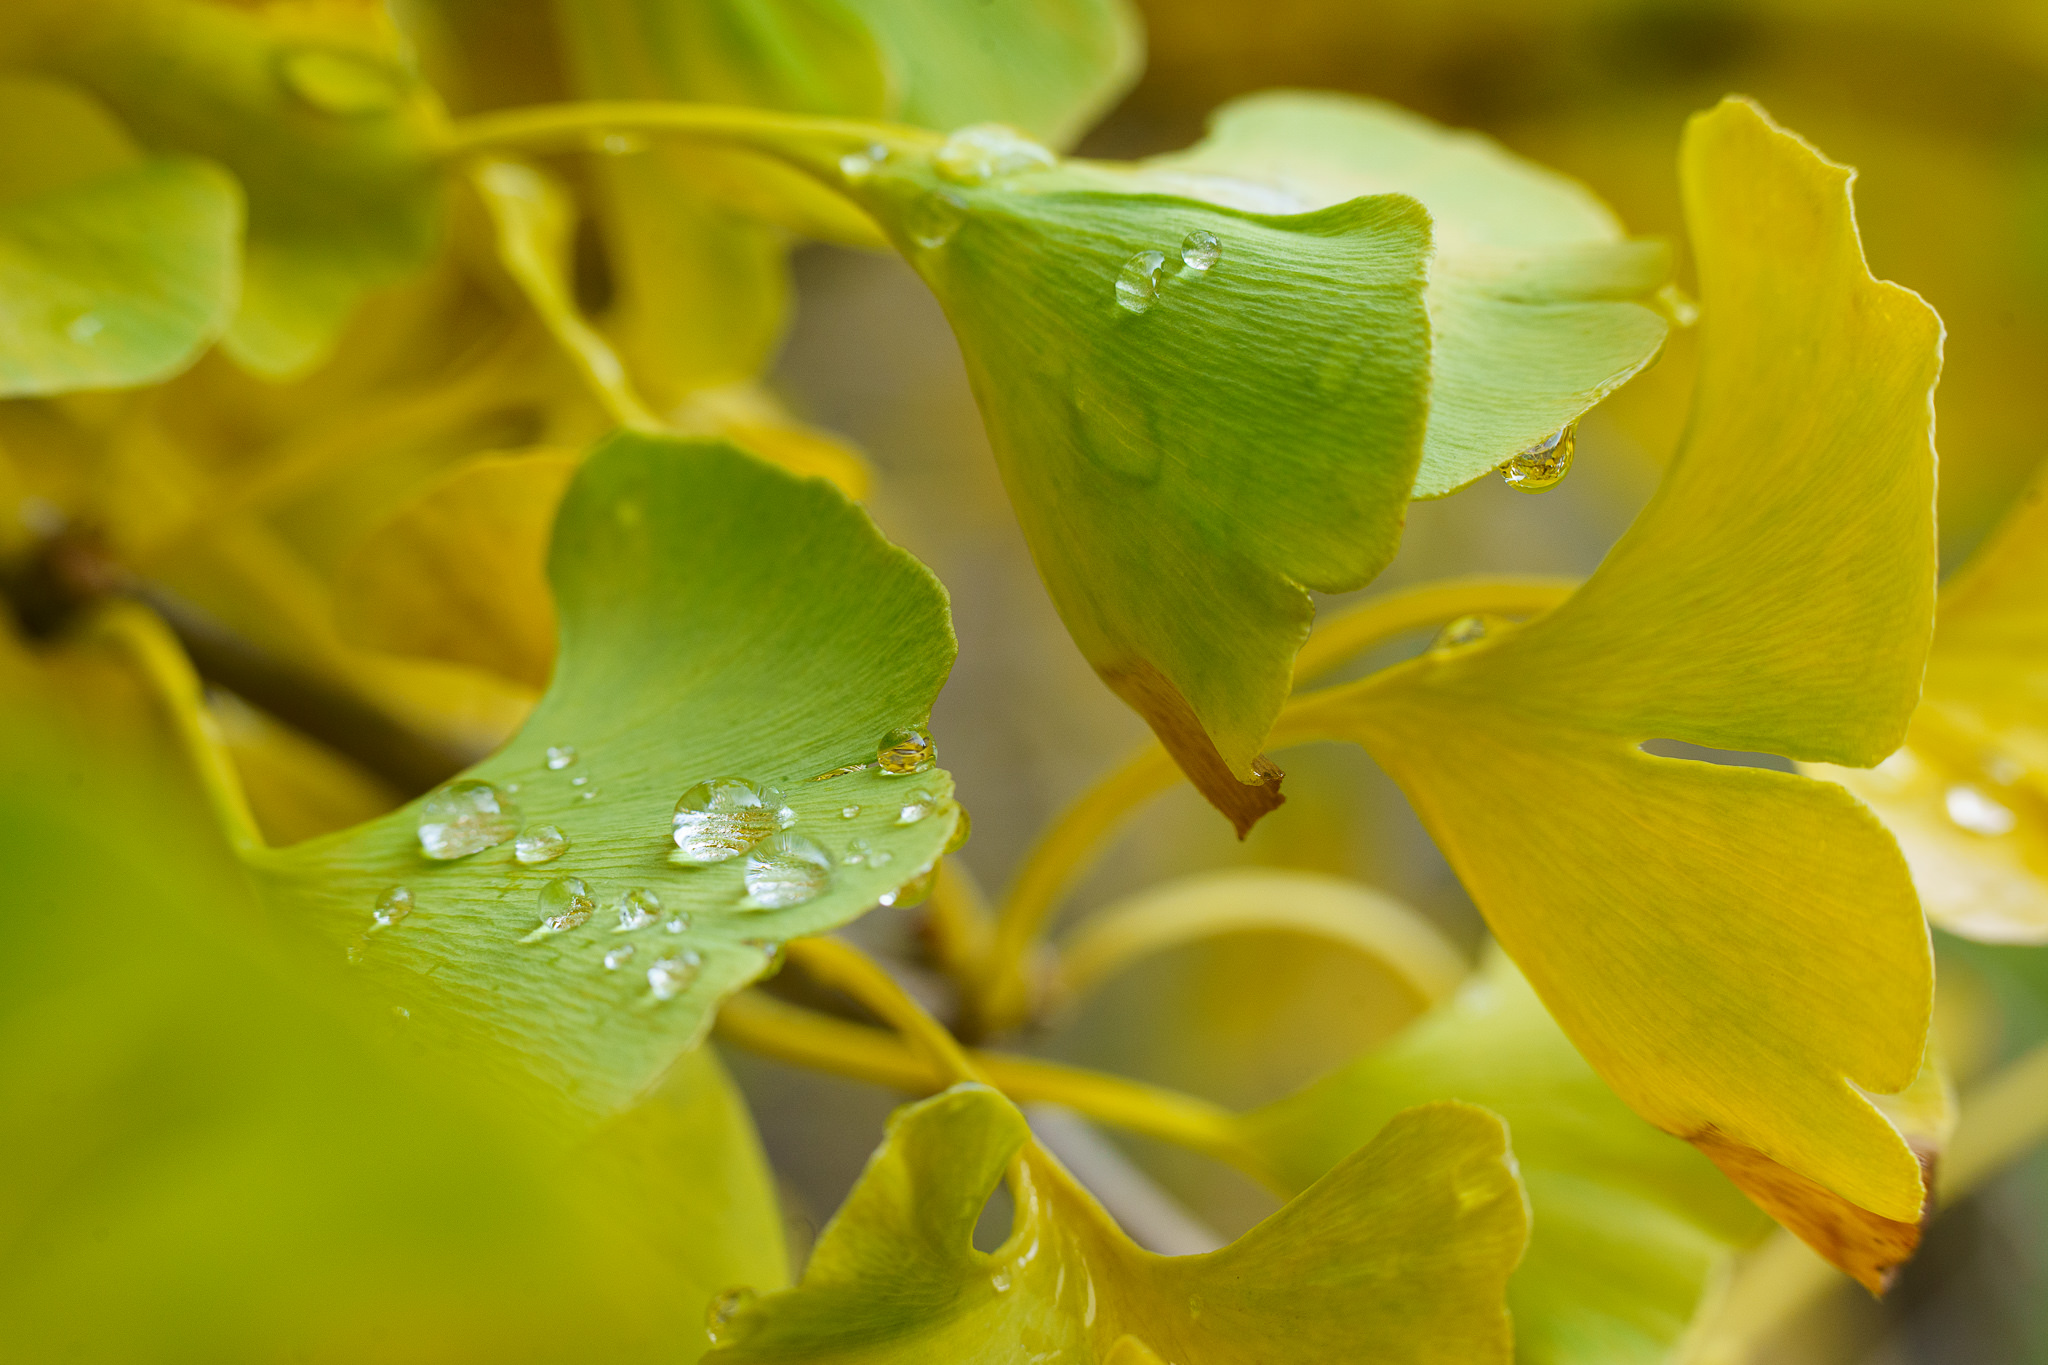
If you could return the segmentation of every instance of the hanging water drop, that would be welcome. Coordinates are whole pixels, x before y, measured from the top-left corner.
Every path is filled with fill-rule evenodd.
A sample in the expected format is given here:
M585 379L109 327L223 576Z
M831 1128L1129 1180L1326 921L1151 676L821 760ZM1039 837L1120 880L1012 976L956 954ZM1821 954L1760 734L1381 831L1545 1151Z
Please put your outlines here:
M890 730L878 744L876 761L882 775L891 777L913 774L930 770L936 763L935 745L927 726L918 725Z
M929 894L935 881L937 864L933 862L926 865L915 873L904 883L879 897L877 902L884 907L895 907L910 908L922 903Z
M927 250L935 250L948 244L967 220L970 211L966 201L952 191L943 190L926 193L913 203L906 216L906 231L916 245Z
M659 897L654 891L644 888L631 888L621 894L615 904L617 919L616 932L627 932L645 928L657 922L662 908Z
M373 920L379 928L391 927L410 914L414 907L413 893L404 885L396 885L385 890L378 898L373 907Z
M520 863L530 865L548 862L560 857L569 849L569 840L558 827L551 825L532 826L521 832L515 843L515 857Z
M727 1331L734 1319L758 1297L755 1290L744 1286L727 1290L714 1298L707 1307L706 1318L706 1333L714 1343L721 1341L721 1333Z
M1159 275L1165 263L1165 256L1160 251L1146 250L1134 254L1125 264L1115 283L1115 299L1120 306L1134 313L1143 313L1151 307L1157 298Z
M795 815L782 801L779 794L739 777L717 777L699 783L687 790L676 805L673 820L673 839L678 851L677 860L706 865L736 857L769 835L794 823Z
M634 944L627 943L610 949L603 955L602 964L606 970L617 970L628 963L636 953Z
M747 898L743 904L746 908L778 909L806 903L821 894L830 883L832 861L822 848L800 835L780 833L762 840L749 851L744 876Z
M1199 272L1206 272L1217 264L1222 254L1222 245L1218 237L1204 230L1190 231L1184 238L1181 247L1181 260L1186 268Z
M942 850L943 855L953 853L963 846L971 836L972 828L972 820L968 811L963 805L957 808L957 818L955 827Z
M975 186L1003 176L1050 168L1058 163L1053 152L1014 129L998 123L975 124L954 131L933 156L933 165L941 176L960 185Z
M1561 482L1570 471L1574 454L1576 426L1574 422L1517 454L1501 468L1502 479L1510 486L1528 493L1545 491Z
M540 890L537 900L542 921L539 927L524 937L521 942L532 942L548 936L576 929L587 922L596 909L596 903L586 883L578 878L562 877L550 881Z
M562 770L577 762L578 752L575 746L571 745L548 746L545 752L546 764L550 770Z
M1952 823L1964 830L1985 837L1998 837L2011 832L2017 824L2017 817L2011 809L1993 799L1976 787L1966 784L1958 784L1947 788L1944 800L1946 812Z
M688 988L698 976L701 963L699 955L692 950L659 957L647 970L646 977L651 994L658 1000L670 1000Z
M507 796L489 783L477 780L462 780L438 788L422 800L418 812L417 835L425 856L440 861L469 856L514 838L518 828L518 812Z

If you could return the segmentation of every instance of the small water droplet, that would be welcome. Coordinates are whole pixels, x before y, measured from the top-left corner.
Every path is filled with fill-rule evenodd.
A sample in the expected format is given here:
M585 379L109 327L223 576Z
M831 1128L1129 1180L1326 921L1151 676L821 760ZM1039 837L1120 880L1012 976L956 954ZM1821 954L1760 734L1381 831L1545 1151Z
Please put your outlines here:
M346 961L352 966L361 964L365 953L364 945L359 941L348 946L345 952Z
M909 775L930 770L936 763L936 748L930 732L924 725L895 728L883 736L878 745L876 762L882 775L891 777Z
M562 770L574 764L578 757L578 751L574 745L548 746L545 753L547 767L552 770Z
M838 161L838 167L843 177L849 181L857 183L867 178L872 172L875 164L872 158L864 153L856 152L842 155Z
M706 1319L707 1333L714 1343L721 1340L720 1333L729 1327L737 1316L758 1298L756 1291L747 1287L735 1287L720 1294L707 1306Z
M965 186L979 185L995 178L1050 168L1057 164L1055 153L1014 129L1001 124L987 123L967 126L954 131L933 155L933 166L943 178Z
M586 802L597 800L600 794L595 788L587 789L579 793L579 799Z
M779 941L755 939L742 940L745 945L758 951L766 958L772 961L782 952L782 945Z
M766 837L749 850L744 876L747 893L746 908L778 909L806 903L821 894L830 883L831 857L814 843L798 834L780 833Z
M1145 250L1135 254L1126 262L1115 283L1115 298L1118 305L1131 312L1144 313L1156 302L1160 274L1165 262L1164 254L1155 250Z
M418 814L417 834L424 854L431 859L448 860L469 856L514 838L518 828L518 813L506 795L487 782L464 779L438 788L422 800Z
M878 897L878 903L885 907L895 907L910 908L922 903L928 896L935 881L937 863L927 864L899 886Z
M700 971L701 959L695 951L684 951L663 956L650 965L646 973L650 991L657 1000L670 1000L685 990L695 981Z
M2016 826L2017 818L2014 812L1972 785L1958 784L1947 788L1944 799L1947 816L1959 828L1984 837L1998 837L2011 832Z
M647 927L657 922L662 907L658 895L652 890L636 887L623 892L615 903L617 926L614 932L629 932Z
M603 955L602 962L606 970L617 970L628 963L636 953L634 944L627 943L610 949Z
M935 250L948 244L968 219L969 209L966 201L952 191L940 190L926 193L913 203L906 216L906 231L916 245L927 250Z
M586 883L578 878L563 877L554 879L543 886L538 895L538 907L542 920L540 926L523 938L521 942L532 942L550 935L566 932L578 928L587 922L596 909L596 903Z
M1486 638L1496 626L1502 624L1501 618L1486 614L1471 614L1456 618L1445 625L1434 638L1429 647L1432 652L1450 651L1474 644Z
M520 863L529 865L549 862L562 856L569 849L569 840L558 827L551 825L539 825L523 830L515 842L515 857Z
M920 790L913 793L909 799L900 809L895 824L899 826L914 825L929 817L937 808L937 799L930 791Z
M966 808L962 806L957 808L957 821L953 831L942 850L943 855L953 853L963 846L971 836L972 828L972 819Z
M861 812L862 807L858 804L849 804L841 808L840 815L842 819L852 819L857 817Z
M673 819L673 837L679 861L700 864L715 863L739 856L765 837L792 824L796 817L773 789L764 789L742 777L711 778L690 788L677 803Z
M998 1269L991 1274L991 1285L998 1294L1006 1292L1011 1288L1012 1278L1007 1269Z
M850 841L841 859L842 865L857 866L867 862L873 852L872 846L867 839L857 838Z
M515 781L505 783L503 789L508 794L516 794L522 789L522 783Z
M1199 272L1206 272L1219 262L1222 252L1222 245L1219 238L1204 230L1194 230L1185 235L1181 247L1181 259L1186 268Z
M404 885L395 885L385 890L378 898L373 907L373 920L378 927L391 927L410 914L414 907L413 893Z
M574 777L570 780L573 787L581 788L589 784L590 779L587 774ZM551 767L558 766L551 763Z
M1555 433L1520 452L1501 467L1502 478L1509 486L1530 493L1545 491L1559 484L1570 471L1575 445L1576 423L1570 423Z
M679 935L685 932L691 927L692 921L691 916L686 913L678 912L667 920L663 926L665 931L672 935Z
M411 1018L411 1013L409 1009L395 1004L391 1011L394 1018L400 1022L409 1022Z
M79 345L91 344L104 328L104 322L94 314L86 313L75 317L66 328L66 333L70 340Z

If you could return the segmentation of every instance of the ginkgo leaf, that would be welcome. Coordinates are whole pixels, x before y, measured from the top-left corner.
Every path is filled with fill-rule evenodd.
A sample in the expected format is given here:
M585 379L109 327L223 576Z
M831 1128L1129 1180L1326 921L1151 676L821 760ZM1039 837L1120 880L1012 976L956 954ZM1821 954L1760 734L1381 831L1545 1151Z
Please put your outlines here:
M1687 441L1650 505L1579 592L1551 614L1305 700L1283 732L1357 739L1402 785L1506 948L1597 1072L1652 1124L1695 1141L1778 1216L1873 1288L1916 1239L1925 1191L1914 1153L1861 1092L1900 1091L1919 1071L1932 994L1928 937L1902 861L1884 829L1838 786L1779 772L1653 757L1637 747L1652 738L1852 764L1874 763L1896 746L1914 704L1931 622L1934 572L1931 391L1939 366L1941 324L1915 294L1870 277L1854 230L1848 176L1745 102L1727 101L1689 126L1681 165L1702 293L1702 369Z
M0 206L0 396L42 395L81 389L125 388L161 381L186 368L224 330L234 310L238 280L236 256L241 227L241 198L233 179L208 162L182 157L161 157L47 194Z
M538 690L546 686L555 655L556 619L552 593L545 575L547 544L556 509L579 463L573 451L537 451L477 457L449 473L371 533L345 565L336 585L335 611L342 633L355 643L394 653L446 660L486 669Z
M365 289L397 280L424 263L438 241L440 189L435 139L441 118L436 100L405 64L387 15L372 6L233 6L194 0L15 0L0 18L0 63L62 76L103 100L147 149L209 157L235 174L249 199L240 305L223 343L239 363L268 378L294 375L318 363Z
M939 1362L960 1365L1036 1357L1126 1364L1157 1359L1183 1365L1400 1361L1507 1362L1511 1348L1500 1288L1523 1248L1526 1215L1501 1122L1471 1105L1438 1104L1409 1111L1295 1201L1227 1247L1202 1256L1160 1257L1132 1245L1090 1196L1030 1138L1023 1116L993 1089L966 1083L898 1111L859 1183L821 1236L799 1287L714 1314L712 1361ZM1009 1237L993 1254L973 1248L973 1226L990 1191L1007 1170L1016 1209Z
M1643 305L1669 274L1668 250L1660 242L1625 239L1619 220L1582 185L1515 156L1480 134L1451 131L1384 103L1336 94L1275 92L1239 99L1214 114L1207 139L1190 150L1147 161L1145 181L1165 180L1183 194L1268 211L1310 211L1366 194L1412 194L1430 211L1435 243L1428 290L1433 372L1428 434L1413 494L1430 498L1450 492L1570 424L1656 357L1667 329L1662 316Z
M445 790L369 824L286 849L252 852L251 865L276 912L348 948L366 985L406 1005L416 1034L457 1040L483 1065L522 1067L590 1111L608 1111L636 1097L706 1030L717 1001L768 970L782 941L844 923L919 873L943 850L958 817L948 776L937 768L895 776L875 767L878 743L895 728L923 724L955 652L942 588L825 483L795 479L728 446L618 434L586 459L560 508L549 564L562 640L550 688L516 738L463 777L489 786L451 815L437 816ZM730 777L756 785L744 811L701 821L725 842L688 862L672 836L672 811L698 784ZM436 828L449 819L474 840L445 843ZM862 762L869 767L813 783L817 775ZM529 836L523 862L513 832Z
M1807 771L1840 782L1872 806L1899 840L1924 908L1933 921L1953 933L1989 942L2048 943L2048 595L2041 586L2048 571L2048 480L2037 480L1995 536L1940 594L1923 696L1902 749L1869 772L1814 764Z
M144 1361L419 1358L513 1362L695 1360L675 1321L737 1278L773 1285L785 1272L773 1181L741 1099L708 1049L685 1056L649 1102L588 1135L563 1136L455 1063L412 1047L388 1000L357 990L331 951L312 956L294 927L264 922L200 794L176 778L147 704L113 662L84 647L29 662L11 639L0 643L0 824L7 836L11 905L93 907L89 912L9 916L9 949L1 962L0 1157L35 1178L16 1181L0 1211L0 1308L10 1358Z
M1643 1122L1588 1068L1506 957L1496 952L1457 994L1393 1040L1284 1100L1243 1116L1239 1130L1288 1189L1306 1188L1410 1106L1450 1098L1484 1106L1506 1120L1532 1211L1529 1249L1507 1285L1518 1359L1526 1365L1660 1365L1682 1339L1732 1252L1759 1239L1770 1225L1702 1154Z

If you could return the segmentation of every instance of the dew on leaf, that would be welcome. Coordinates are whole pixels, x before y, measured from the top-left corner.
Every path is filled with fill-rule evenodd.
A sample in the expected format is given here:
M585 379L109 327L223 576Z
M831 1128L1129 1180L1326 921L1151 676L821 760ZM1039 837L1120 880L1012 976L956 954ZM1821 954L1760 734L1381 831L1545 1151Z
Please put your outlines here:
M1198 229L1190 232L1184 237L1180 253L1183 264L1189 269L1199 272L1206 272L1219 262L1222 252L1222 245L1219 238L1207 231Z
M776 909L802 904L816 898L830 885L831 859L817 844L799 835L779 832L760 841L748 853L744 876L747 908Z
M912 793L910 797L900 808L895 825L904 826L917 824L927 818L938 809L937 799L930 791L920 790Z
M969 211L966 202L953 192L943 190L926 193L913 203L906 217L906 231L915 245L928 250L935 250L948 244L967 220Z
M600 793L595 789L587 789L579 793L579 799L585 801L593 801L599 798Z
M515 857L520 863L529 865L549 862L562 856L569 848L569 839L557 826L540 824L522 831L515 842Z
M1501 467L1502 478L1509 486L1528 493L1545 491L1559 484L1570 471L1575 445L1576 423L1571 423L1519 453Z
M720 1341L720 1335L744 1309L754 1302L758 1296L756 1291L747 1287L736 1287L719 1294L709 1303L706 1313L706 1333L714 1343Z
M842 819L852 819L857 817L861 812L862 807L857 804L849 804L841 808L840 815Z
M579 775L571 779L571 785L580 788L586 786L590 780L589 776L587 775ZM557 766L551 763L550 766Z
M1969 784L1956 784L1947 789L1943 800L1949 820L1963 830L1985 837L1998 837L2010 832L2016 827L2017 819L2015 812Z
M687 931L691 927L692 919L687 913L679 912L670 917L663 926L666 933L678 935Z
M1484 614L1468 614L1454 619L1446 624L1433 639L1429 648L1433 652L1451 651L1476 643L1485 638L1496 623L1496 619Z
M348 946L345 953L346 961L352 966L360 964L363 959L365 951L364 946L360 941Z
M943 178L965 186L975 186L1000 177L1057 166L1057 156L1047 148L1007 125L987 123L962 127L951 134L933 156L933 166Z
M991 1274L991 1286L998 1293L1005 1293L1011 1288L1012 1279L1008 1269L998 1269Z
M955 827L942 851L945 854L953 853L963 846L971 836L972 828L972 819L966 808L962 806L957 809L957 818Z
M1142 313L1150 309L1157 297L1159 276L1165 262L1164 254L1155 250L1145 250L1135 254L1126 262L1115 283L1115 298L1118 305L1131 312Z
M657 922L662 908L658 894L649 889L636 887L623 892L615 903L617 918L616 932L626 932L645 928Z
M395 885L385 890L378 898L373 907L373 920L378 927L391 927L410 914L414 907L414 897L410 889L402 885Z
M692 786L677 803L673 819L673 838L680 860L700 864L715 863L739 856L765 837L794 823L795 815L782 801L779 794L740 777L717 777Z
M575 746L571 745L548 746L545 752L546 764L550 770L562 770L577 762L578 752Z
M587 922L596 909L596 903L586 883L579 878L564 877L553 879L542 887L538 895L538 907L541 918L541 925L523 938L521 942L531 942L552 935L576 929Z
M910 908L922 903L929 894L935 881L937 864L936 861L925 865L899 886L881 895L877 902L884 907L895 907Z
M697 979L701 964L700 956L694 950L662 956L648 967L646 977L651 994L658 1000L670 1000L685 990Z
M876 761L882 775L891 777L909 775L929 770L936 764L936 748L928 729L922 725L892 729L878 744Z
M841 173L847 180L856 183L868 177L878 165L887 160L890 152L886 146L875 142L862 151L847 153L839 159L838 166Z
M469 856L512 839L518 831L518 812L506 795L487 782L464 779L439 788L424 798L419 808L417 834L423 851L428 858L448 860Z
M634 944L628 943L610 949L603 955L602 962L606 970L617 970L627 964L635 954L636 950Z
M870 843L865 839L857 838L850 841L840 861L843 865L857 866L868 862L874 851Z

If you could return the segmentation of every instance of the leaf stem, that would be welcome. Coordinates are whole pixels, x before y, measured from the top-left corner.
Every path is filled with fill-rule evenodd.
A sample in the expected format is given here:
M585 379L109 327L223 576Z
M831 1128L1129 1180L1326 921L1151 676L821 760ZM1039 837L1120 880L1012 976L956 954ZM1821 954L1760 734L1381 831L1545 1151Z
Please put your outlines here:
M880 964L850 945L834 938L799 938L787 944L787 955L818 983L844 992L889 1024L904 1040L927 1055L929 1072L935 1072L945 1084L983 1079L957 1040L894 980Z
M979 972L962 980L970 1021L983 1030L998 1031L1022 1024L1035 1005L1024 966L1063 895L1095 859L1108 838L1139 805L1182 781L1182 775L1162 748L1154 742L1103 778L1054 822L1027 857L999 911L988 954ZM1348 659L1395 636L1468 614L1533 615L1552 609L1569 596L1575 585L1568 579L1523 576L1454 578L1376 597L1321 624L1298 653L1295 674L1297 685L1322 676Z
M972 1049L963 1055L977 1075L1020 1104L1045 1103L1061 1105L1094 1120L1193 1150L1230 1165L1279 1188L1257 1153L1242 1139L1235 1114L1198 1098L1120 1077L1003 1052ZM933 1092L947 1084L949 1074L901 1040L883 1031L786 1003L753 989L725 1002L717 1022L720 1039L780 1060L912 1093Z

